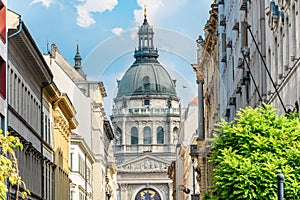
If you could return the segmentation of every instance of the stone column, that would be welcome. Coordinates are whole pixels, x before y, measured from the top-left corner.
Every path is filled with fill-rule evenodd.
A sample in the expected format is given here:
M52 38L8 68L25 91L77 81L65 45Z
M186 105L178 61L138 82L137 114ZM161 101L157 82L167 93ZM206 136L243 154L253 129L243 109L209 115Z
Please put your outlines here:
M121 200L128 200L127 193L128 195L127 184L120 184L121 198Z
M125 151L124 145L128 144L127 143L126 136L127 132L126 127L126 122L122 119L121 123L122 121L122 137L121 135L122 139L122 144L120 145L123 145L122 150L123 151Z
M169 199L168 197L169 200L173 199L172 196L173 189L172 184L173 183L168 183L168 187L169 191L168 190L169 195L168 193Z
M138 127L138 137L139 135L138 142L139 146L141 144L143 144L143 137L144 139L143 132L143 128L146 126L142 123L139 123L137 129Z
M207 192L206 187L206 162L205 157L199 156L198 161L198 165L196 169L197 175L197 181L199 185L200 189L200 200L204 200L205 194Z
M153 122L152 125L152 144L157 144L157 129L158 125L157 127L156 122Z

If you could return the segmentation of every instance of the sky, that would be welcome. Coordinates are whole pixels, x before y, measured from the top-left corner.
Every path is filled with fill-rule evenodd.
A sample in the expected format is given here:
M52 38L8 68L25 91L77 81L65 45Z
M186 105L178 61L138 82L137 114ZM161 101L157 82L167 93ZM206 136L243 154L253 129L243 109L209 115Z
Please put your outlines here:
M137 46L137 32L138 28L142 23L144 16L144 7L146 6L148 23L153 27L155 33L154 38L154 44L158 49L160 55L158 60L168 71L173 79L177 80L176 86L178 95L181 99L182 105L186 105L190 101L196 96L196 77L190 64L196 63L196 40L200 34L203 36L203 29L208 18L210 7L212 0L8 0L8 8L19 14L26 25L42 53L46 53L50 48L52 43L55 43L62 55L73 65L76 51L76 45L78 42L82 61L83 70L87 75L88 80L97 81L103 81L108 95L105 101L106 112L109 114L112 107L112 99L117 95L116 80L120 80L125 72L134 61L133 54L134 50Z

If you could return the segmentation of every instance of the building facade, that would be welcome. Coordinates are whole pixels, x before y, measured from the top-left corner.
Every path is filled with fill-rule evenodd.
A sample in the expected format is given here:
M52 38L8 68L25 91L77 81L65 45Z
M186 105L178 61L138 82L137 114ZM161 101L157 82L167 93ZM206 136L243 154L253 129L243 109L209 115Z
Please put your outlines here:
M169 177L173 179L173 189L172 200L183 200L194 199L190 196L199 196L200 191L199 185L197 181L197 160L191 158L190 153L190 145L197 145L197 141L198 109L198 97L195 97L188 105L184 112L182 113L180 126L179 131L178 143L176 147L176 158L168 169L168 173Z
M220 110L221 116L231 121L235 116L236 111L240 108L243 108L248 105L253 106L257 106L267 99L267 83L270 79L266 75L267 73L262 58L265 59L266 54L265 15L265 1L252 1L250 2L245 0L239 1L231 1L221 0L218 2L219 14L219 39L220 43L219 47L220 59L219 58L220 69L219 67L221 79L220 84Z
M57 101L53 103L54 132L55 137L54 138L54 159L56 167L54 172L55 184L55 192L54 199L69 199L70 185L70 180L69 175L70 171L69 166L69 147L70 141L71 131L76 128L78 124L74 117L76 112L70 100L66 94L62 93Z
M143 24L139 27L138 36L138 49L134 52L135 61L129 69L125 73L120 81L118 81L118 92L114 100L113 112L111 118L112 123L116 137L116 141L114 147L114 153L116 161L117 173L117 181L119 185L119 195L121 200L159 199L164 200L171 199L173 191L172 181L167 174L167 168L175 158L175 149L178 139L178 132L180 123L179 100L175 88L175 81L170 76L163 66L158 61L158 51L154 48L153 27L149 25L145 14L145 18Z
M267 93L267 102L273 103L281 112L288 112L295 111L299 112L299 95L300 89L298 86L299 81L300 39L300 31L299 2L294 0L290 1L275 0L271 1L265 1L265 29L266 38L265 61L276 88L273 85L271 79L267 77L268 82Z
M107 198L107 193L111 194L106 189L107 181L106 177L107 167L110 166L113 161L111 153L109 151L109 145L114 136L112 132L105 131L105 114L103 102L103 98L106 97L106 92L103 83L99 81L88 81L81 65L81 58L78 45L77 46L75 58L75 65L73 66L65 60L58 50L55 44L53 44L51 50L51 54L43 55L54 75L54 81L59 89L66 92L70 98L70 99L76 110L76 118L79 123L77 127L73 132L83 138L95 159L92 165L93 168L91 176L92 186L92 199L97 200L97 199L101 200ZM116 196L112 196L111 199L116 199ZM115 187L112 181L111 183L113 188Z
M204 199L210 192L210 187L212 184L210 174L212 169L208 156L210 151L209 144L209 138L213 137L214 124L220 120L220 109L221 105L220 93L222 92L220 71L219 64L219 43L218 38L219 34L218 29L218 5L216 1L214 1L209 12L210 15L204 28L204 39L201 35L197 40L197 63L192 65L197 77L198 93L198 120L196 144L191 144L189 149L191 158L195 163L194 170L197 174L196 179L200 188L200 196L196 195L191 199Z
M24 147L24 151L16 151L20 175L27 186L31 193L30 199L43 199L45 196L44 158L43 149L44 144L43 133L44 129L43 116L43 91L52 81L53 75L35 43L32 38L27 28L20 18L21 16L11 11L7 13L8 35L8 69L7 73L8 93L7 99L8 103L7 123L8 129L15 136L19 137ZM15 190L11 190L9 195L14 196Z
M95 160L94 156L82 137L78 135L73 133L71 136L70 149L70 161L69 163L71 172L70 173L71 184L70 185L70 199L75 200L80 200L84 199L89 200L93 199L92 176L93 164Z
M66 94L60 92L54 83L52 83L43 89L43 118L42 137L44 140L42 153L44 156L44 169L43 174L44 180L44 199L64 199L69 198L69 179L68 156L70 134L71 130L76 128L77 122L75 118L75 112L74 108Z
M283 1L279 0L265 1L254 1L240 0L242 1L218 0L218 18L219 46L218 50L219 60L218 62L220 79L219 88L219 108L220 117L230 121L234 119L237 110L244 107L249 106L255 107L260 105L264 102L269 104L272 103L279 111L279 113L285 113L293 111L299 112L299 92L298 83L299 47L300 36L299 27L300 19L298 14L300 5L298 1ZM206 184L202 182L203 173L201 172L200 190L202 191L202 185L210 185L208 181ZM201 145L198 141L197 156L201 155ZM213 127L207 121L205 129L208 130ZM212 120L207 115L204 120ZM202 167L201 171L205 171Z

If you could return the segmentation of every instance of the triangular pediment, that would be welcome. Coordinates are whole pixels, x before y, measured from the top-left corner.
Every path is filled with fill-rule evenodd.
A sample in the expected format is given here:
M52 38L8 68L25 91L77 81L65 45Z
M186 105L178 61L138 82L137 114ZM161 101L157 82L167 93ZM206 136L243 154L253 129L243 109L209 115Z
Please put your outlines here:
M121 164L117 166L117 170L118 172L133 173L156 172L162 173L163 172L167 172L168 167L170 164L170 162L168 162L159 158L149 155L144 155L140 157L138 157L136 158Z

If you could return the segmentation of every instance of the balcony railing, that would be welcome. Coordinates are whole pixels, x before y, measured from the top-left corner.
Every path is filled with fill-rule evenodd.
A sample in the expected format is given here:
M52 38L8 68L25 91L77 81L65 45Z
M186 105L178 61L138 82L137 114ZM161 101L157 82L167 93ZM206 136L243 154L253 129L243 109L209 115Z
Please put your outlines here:
M127 109L113 109L113 114L116 115L125 114L130 115L128 114L137 115L145 115L150 114L148 115L157 114L179 114L179 108L131 108Z
M138 144L134 145L114 145L115 153L137 153L154 152L175 152L175 149L176 145L172 144Z

